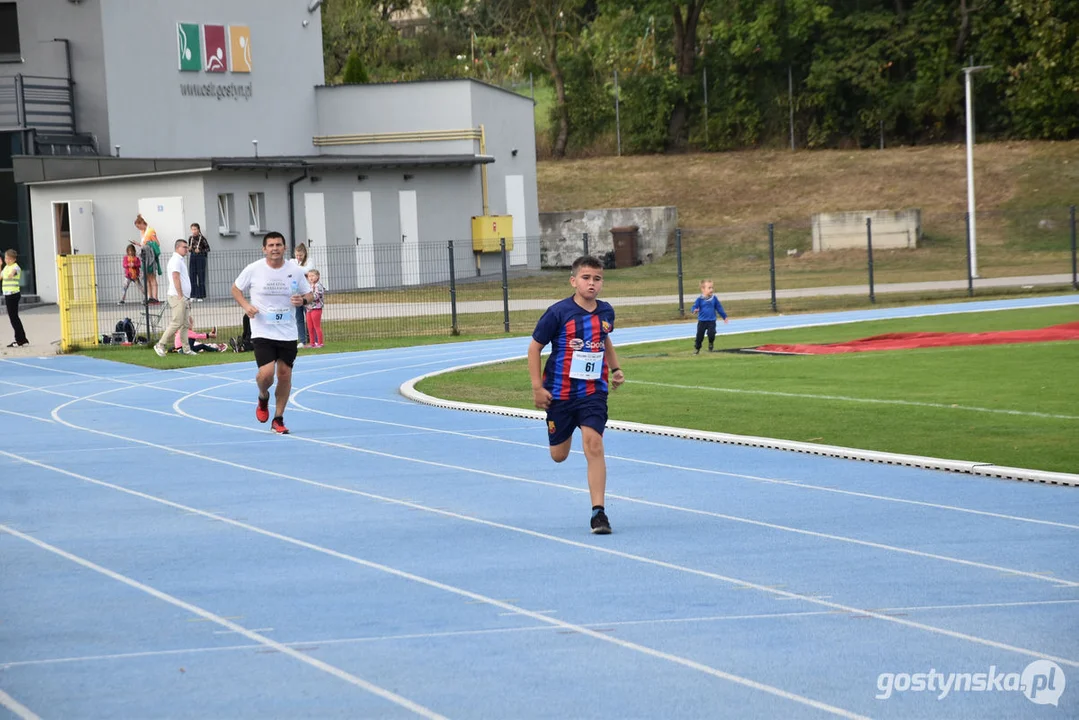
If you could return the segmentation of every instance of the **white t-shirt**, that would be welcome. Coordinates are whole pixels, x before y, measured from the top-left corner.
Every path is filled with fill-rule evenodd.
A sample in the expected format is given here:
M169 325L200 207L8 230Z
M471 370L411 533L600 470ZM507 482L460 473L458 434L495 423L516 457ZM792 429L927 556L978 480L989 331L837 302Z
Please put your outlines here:
M191 289L190 279L188 269L183 256L174 251L168 262L166 271L167 287L167 296L178 296L173 278L173 272L180 272L181 286L183 297L190 297Z
M310 293L310 287L304 275L304 270L293 260L286 260L281 268L272 268L264 258L245 266L235 281L235 286L250 296L250 301L259 311L251 320L251 337L285 341L298 341L298 334L294 307L291 303L291 295Z

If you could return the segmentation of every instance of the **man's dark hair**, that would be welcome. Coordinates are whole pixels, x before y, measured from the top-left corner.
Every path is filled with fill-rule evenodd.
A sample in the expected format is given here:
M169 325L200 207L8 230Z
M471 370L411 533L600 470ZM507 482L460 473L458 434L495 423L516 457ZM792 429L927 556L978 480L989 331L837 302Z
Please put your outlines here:
M271 231L266 234L263 238L262 244L265 248L269 239L281 239L283 243L287 246L287 242L285 242L285 238L283 234L279 232L275 231Z
M590 255L578 257L571 266L571 275L576 276L580 268L585 267L592 269L603 269L603 265L601 261L595 257Z
M177 248L182 245L186 246L187 244L187 240L182 238L180 238L175 241L174 245L174 249Z

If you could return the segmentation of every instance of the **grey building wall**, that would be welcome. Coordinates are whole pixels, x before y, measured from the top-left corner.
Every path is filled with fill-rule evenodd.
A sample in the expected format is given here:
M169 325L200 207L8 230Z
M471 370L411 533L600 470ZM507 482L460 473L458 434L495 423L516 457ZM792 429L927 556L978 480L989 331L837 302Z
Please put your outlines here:
M94 0L100 2L111 145L119 144L124 157L221 157L254 155L252 140L257 138L259 155L314 155L311 139L316 129L314 86L324 81L320 12L308 13L306 0L187 0L183 3L140 0ZM177 31L179 22L249 26L251 35L252 69L250 73L180 72ZM250 89L250 98L185 96L180 89L190 85L211 87ZM51 3L68 4L60 0L46 0Z
M506 177L512 175L522 175L524 187L525 215L524 240L526 244L538 244L539 220L534 121L534 104L530 98L473 81L470 85L473 122L485 128L487 154L495 157L495 162L487 166L489 193L489 213L493 215L507 214ZM496 253L486 253L481 257L484 274L501 272L501 256ZM530 248L526 265L537 270L539 254ZM514 235L522 234L515 226Z
M457 268L459 276L474 275L474 264L471 260L471 215L479 214L481 205L479 186L470 168L410 168L405 170L386 169L349 172L319 173L320 182L302 181L295 186L296 226L296 242L309 243L308 225L305 215L304 193L321 193L323 197L330 267L319 268L331 289L357 288L357 273L355 260L356 234L353 211L353 193L359 191L371 192L376 288L398 287L402 284L401 233L399 191L414 190L417 195L419 278L421 283L441 282L449 278L447 240L454 240L462 266ZM362 181L356 179L360 173L366 176ZM413 175L409 181L404 179L405 174Z
M318 135L336 135L444 130L463 130L476 127L472 117L469 96L470 80L405 83L349 85L319 87L316 91L318 122ZM321 148L325 154L397 155L420 154L471 154L477 152L479 143L469 140L401 142L342 146Z
M102 3L110 0L83 0L78 5L66 0L16 0L22 63L0 63L0 78L19 75L65 78L68 72L64 44L53 39L66 39L70 41L72 75L75 82L76 130L92 134L97 138L99 149L105 153L110 146L102 24Z
M139 235L132 222L138 213L138 199L154 197L182 197L185 218L205 216L204 173L185 173L151 177L140 177L92 182L65 182L36 184L31 187L31 212L35 242L34 256L36 268L37 292L45 302L57 302L56 249L52 224L52 202L57 201L91 200L93 204L93 219L96 255L123 255L128 243L137 240ZM115 267L95 266L100 285L118 287L120 268L119 264ZM164 257L171 253L171 238L159 237ZM106 283L99 279L110 276Z

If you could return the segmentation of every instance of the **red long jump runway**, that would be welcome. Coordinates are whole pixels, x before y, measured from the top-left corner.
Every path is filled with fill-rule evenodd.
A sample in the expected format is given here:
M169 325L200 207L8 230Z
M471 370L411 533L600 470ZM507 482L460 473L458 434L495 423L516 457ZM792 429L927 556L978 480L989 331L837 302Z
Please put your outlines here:
M934 332L894 333L878 335L846 342L827 344L773 344L759 346L750 350L763 353L816 355L876 351L973 345L987 345L1079 340L1079 322L1071 322L1040 329L986 332L982 333Z

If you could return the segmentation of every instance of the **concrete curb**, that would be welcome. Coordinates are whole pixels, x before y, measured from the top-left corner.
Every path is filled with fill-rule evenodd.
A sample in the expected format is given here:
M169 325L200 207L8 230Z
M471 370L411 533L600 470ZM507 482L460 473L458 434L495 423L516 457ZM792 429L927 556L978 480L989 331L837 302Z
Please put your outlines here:
M1061 473L1003 466L985 463L891 453L762 437L748 436L622 421L608 421L607 428L616 430L751 447L755 447L884 464L897 465L995 478L1073 487L1079 487L1079 474ZM433 397L416 390L415 386L424 379L459 370L504 362L513 358L502 359L466 364L421 375L402 384L398 390L405 398L427 405L448 409L487 413L511 417L544 420L547 415L542 411L451 401Z

